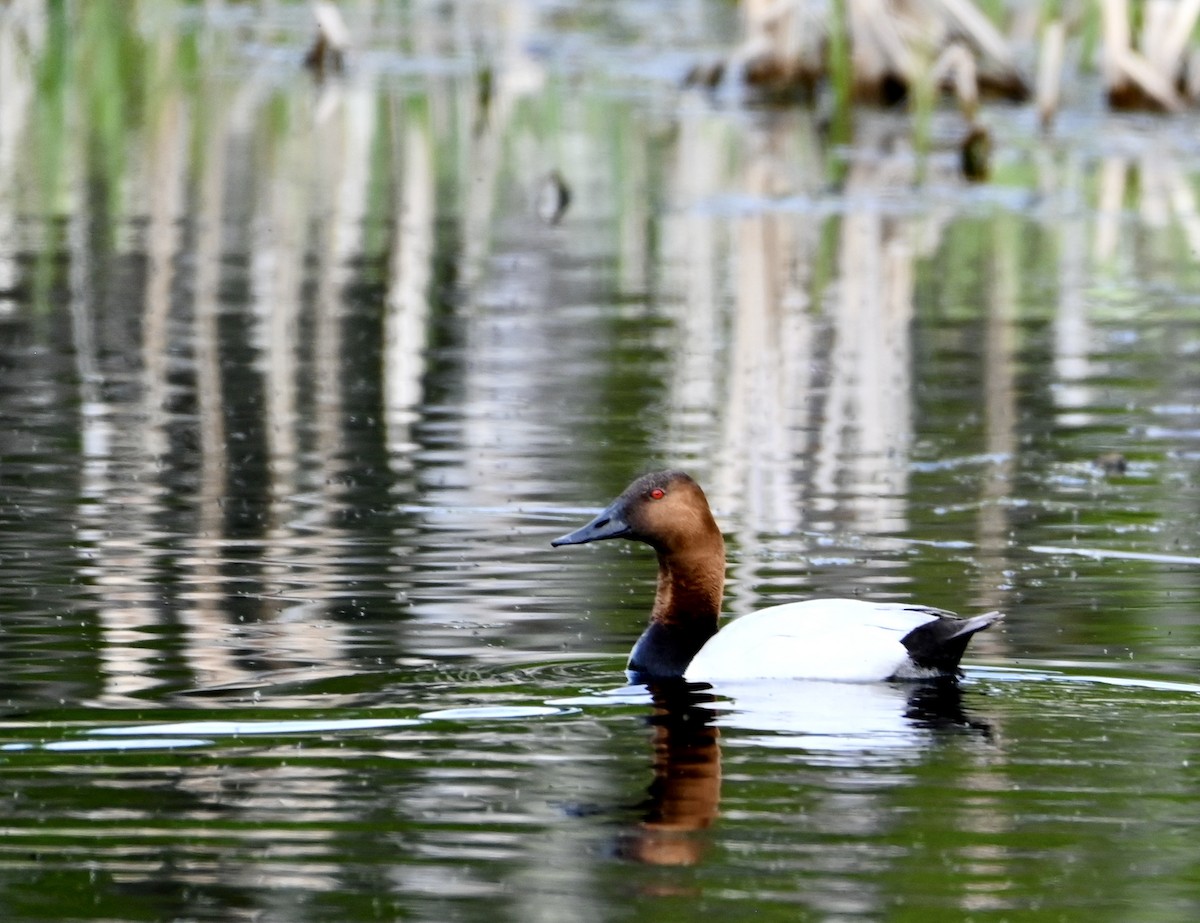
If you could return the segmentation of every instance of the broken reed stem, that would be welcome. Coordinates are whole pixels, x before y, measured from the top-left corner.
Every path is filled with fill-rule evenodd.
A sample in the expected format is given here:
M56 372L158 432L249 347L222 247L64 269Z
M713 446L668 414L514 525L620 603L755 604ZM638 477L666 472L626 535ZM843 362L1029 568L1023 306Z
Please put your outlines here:
M1148 0L1145 6L1141 33L1138 44L1140 51L1133 49L1127 0L1101 0L1101 8L1105 58L1104 77L1110 105L1127 108L1149 104L1169 112L1179 112L1183 107L1183 102L1175 88L1182 74L1183 58L1188 40L1200 13L1200 0Z

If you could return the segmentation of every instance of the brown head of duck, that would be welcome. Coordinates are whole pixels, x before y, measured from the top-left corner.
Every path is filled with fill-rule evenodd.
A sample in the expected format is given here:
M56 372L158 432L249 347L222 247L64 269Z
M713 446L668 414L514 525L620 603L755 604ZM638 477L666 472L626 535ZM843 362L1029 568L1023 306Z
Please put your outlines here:
M702 489L687 473L670 469L645 475L632 482L614 501L584 526L553 541L553 547L622 538L651 545L658 557L658 580L650 624L633 649L627 669L643 677L668 678L681 676L694 655L715 632L722 603L725 572L725 544Z

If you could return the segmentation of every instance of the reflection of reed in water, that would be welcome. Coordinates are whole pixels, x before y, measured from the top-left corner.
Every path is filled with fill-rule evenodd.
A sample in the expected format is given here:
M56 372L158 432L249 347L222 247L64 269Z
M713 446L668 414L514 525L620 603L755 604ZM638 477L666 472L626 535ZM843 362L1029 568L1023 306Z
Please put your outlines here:
M911 330L917 240L928 227L916 216L888 214L885 204L890 193L914 183L913 163L903 152L889 156L892 140L886 120L864 126L864 133L874 129L879 156L855 158L846 177L844 195L850 205L841 219L826 219L814 208L772 209L764 205L785 196L817 196L811 179L795 176L789 166L798 136L816 146L815 125L790 115L764 121L743 170L745 192L765 204L738 220L736 302L733 315L727 389L719 395L722 443L715 454L714 505L735 518L751 536L762 531L785 532L832 522L861 533L888 536L904 532L907 525L906 499L913 424ZM838 220L837 277L825 282L821 267L827 258L822 222ZM679 383L680 402L705 384L687 381ZM712 377L711 365L696 364L693 375Z

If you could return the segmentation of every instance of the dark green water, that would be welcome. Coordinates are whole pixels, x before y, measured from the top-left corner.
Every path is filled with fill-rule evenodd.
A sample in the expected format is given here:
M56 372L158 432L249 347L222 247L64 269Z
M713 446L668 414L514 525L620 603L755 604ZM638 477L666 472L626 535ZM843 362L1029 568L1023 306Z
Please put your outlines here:
M986 110L997 144L992 181L969 187L956 176L957 115L937 113L928 155L912 152L904 113L860 112L852 147L829 147L817 111L764 108L679 89L688 62L731 43L737 23L723 3L539 3L351 6L346 15L358 40L346 75L318 84L298 65L311 30L307 6L104 2L0 7L0 796L0 917L7 921L692 920L1192 920L1200 910L1200 539L1200 227L1195 119L1108 118L1081 106L1040 138L1029 110ZM685 466L705 485L729 540L728 614L807 595L854 595L1008 614L1004 629L976 638L959 692L796 683L663 700L623 686L623 658L642 628L653 591L653 558L641 547L548 548L644 469ZM573 193L557 225L537 217L538 190L556 168ZM1094 460L1115 451L1126 469L1106 472Z

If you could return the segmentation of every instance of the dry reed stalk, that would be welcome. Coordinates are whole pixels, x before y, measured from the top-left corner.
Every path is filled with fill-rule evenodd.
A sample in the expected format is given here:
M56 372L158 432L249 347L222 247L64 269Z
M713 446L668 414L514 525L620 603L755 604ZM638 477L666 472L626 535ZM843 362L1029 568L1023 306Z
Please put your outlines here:
M1048 23L1043 33L1041 54L1039 58L1037 81L1037 106L1039 121L1044 130L1049 127L1059 107L1065 35L1063 22L1057 19Z
M1103 59L1103 76L1110 102L1123 98L1132 92L1128 77L1117 64L1122 53L1130 47L1131 41L1127 4L1126 0L1101 0L1101 10L1104 54Z
M1138 42L1140 51L1133 49L1127 0L1101 0L1105 55L1105 79L1110 105L1120 108L1154 107L1169 112L1179 112L1184 106L1176 87L1188 81L1183 65L1187 42L1200 14L1200 0L1147 0L1144 10L1143 25Z
M785 92L799 88L811 91L828 70L824 59L826 52L827 26L806 4L797 0L744 0L743 7L744 32L747 37L735 57L733 70L747 83L769 92ZM705 82L712 86L724 77L726 68L722 65L693 75L692 82Z
M861 96L879 95L879 85L890 77L909 88L925 72L931 59L940 70L939 84L954 91L967 106L969 97L983 89L1019 100L1028 97L1028 88L1016 65L1011 45L969 0L940 0L926 5L904 4L890 0L850 0L849 6L855 78ZM971 57L970 72L962 62L963 53ZM974 85L970 91L961 80Z
M978 86L1012 99L1021 100L1028 98L1029 89L1017 66L1013 46L970 0L937 0L942 14L934 17L940 21L947 40L957 36L975 51L976 82Z
M890 13L885 0L847 0L847 22L851 38L851 60L856 97L880 96L889 80L911 83L916 71L916 65L901 34L895 17Z
M947 15L981 52L984 56L993 60L999 65L1016 70L1011 46L987 18L968 0L939 0L940 5Z
M1144 97L1147 102L1168 112L1175 113L1182 110L1183 104L1170 82L1152 65L1143 57L1130 48L1113 51L1113 63L1123 76L1128 77L1133 86L1132 90L1133 96L1128 103L1123 96L1114 101L1115 105L1136 105L1139 96ZM1113 92L1110 88L1110 100Z
M838 64L830 59L841 49L847 50L850 94L856 98L895 103L931 75L931 64L942 65L939 86L954 91L967 108L972 108L981 88L1018 100L1027 99L1030 90L1016 65L1012 45L970 0L833 0L833 15L815 0L742 0L745 40L730 61L693 67L687 82L715 87L732 73L750 85L771 93L811 88L831 74L838 81ZM960 63L964 52L972 57L971 69ZM949 49L959 45L965 52Z

